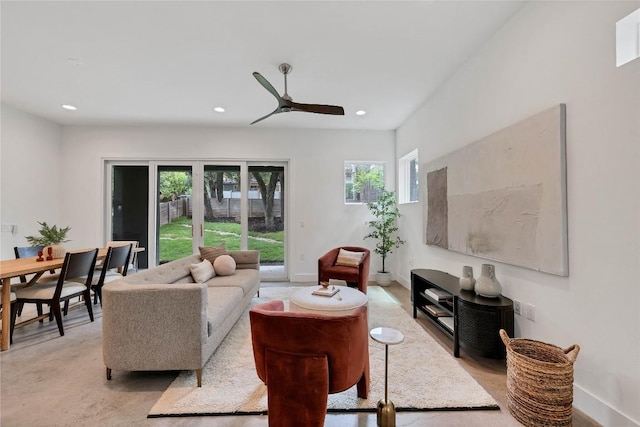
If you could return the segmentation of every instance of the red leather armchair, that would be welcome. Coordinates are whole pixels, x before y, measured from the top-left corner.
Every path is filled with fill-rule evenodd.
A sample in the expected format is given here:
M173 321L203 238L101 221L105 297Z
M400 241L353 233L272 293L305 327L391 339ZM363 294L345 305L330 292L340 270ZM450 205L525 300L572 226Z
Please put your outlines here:
M331 250L318 259L318 271L319 281L328 281L331 279L336 279L345 280L349 286L356 287L362 292L366 294L369 274L370 258L370 251L364 247L346 246L342 246ZM343 249L352 252L360 252L365 253L357 267L337 265L336 263L340 249Z
M328 394L342 392L357 384L358 397L367 398L370 383L368 337L367 306L359 307L353 314L342 316L333 316L304 312L285 312L283 301L273 301L253 307L250 311L251 332L256 370L259 377L268 387L268 418L270 427L323 427L327 408Z

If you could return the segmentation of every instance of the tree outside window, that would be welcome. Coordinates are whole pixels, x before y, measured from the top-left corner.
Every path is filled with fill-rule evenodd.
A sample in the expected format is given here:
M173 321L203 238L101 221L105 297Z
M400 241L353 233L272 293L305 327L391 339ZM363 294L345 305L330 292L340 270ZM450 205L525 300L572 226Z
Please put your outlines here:
M380 194L384 188L384 163L366 162L345 162L345 177L344 181L345 197L345 203L365 203L377 201Z

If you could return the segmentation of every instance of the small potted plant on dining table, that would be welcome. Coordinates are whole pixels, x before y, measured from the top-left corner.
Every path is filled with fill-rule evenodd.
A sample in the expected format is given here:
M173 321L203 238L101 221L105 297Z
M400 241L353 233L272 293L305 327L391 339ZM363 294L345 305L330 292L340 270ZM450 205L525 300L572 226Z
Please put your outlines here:
M396 221L400 214L396 204L394 192L383 189L379 196L377 201L367 203L367 206L376 219L367 222L371 230L364 238L378 239L374 251L382 257L382 270L377 272L376 282L380 285L385 286L389 284L391 280L391 274L386 271L385 264L386 257L396 249L406 242L395 234L398 230Z
M42 227L38 230L39 236L27 236L25 237L27 241L32 247L39 246L44 246L43 253L45 257L49 254L49 248L51 248L51 256L55 259L62 258L66 255L66 250L61 244L69 241L66 237L71 228L67 226L58 228L56 225L50 227L45 221L37 223Z

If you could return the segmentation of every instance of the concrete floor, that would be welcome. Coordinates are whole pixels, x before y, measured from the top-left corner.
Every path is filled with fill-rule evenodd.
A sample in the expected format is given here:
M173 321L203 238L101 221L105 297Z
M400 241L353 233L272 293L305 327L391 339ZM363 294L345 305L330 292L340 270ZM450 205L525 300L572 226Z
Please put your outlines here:
M18 426L173 426L267 427L267 416L220 416L212 417L146 418L149 411L176 376L178 372L128 372L114 371L112 380L107 382L102 361L101 330L101 312L99 306L95 307L95 320L92 324L83 305L72 310L64 320L65 337L59 336L55 322L35 323L16 329L11 349L0 354L0 423L1 427ZM459 360L465 368L496 400L502 409L479 411L440 411L397 414L397 426L520 426L508 412L506 404L506 368L504 360L494 360L471 356L463 351ZM377 426L375 414L327 414L325 427L354 427ZM399 284L393 284L385 290L400 302L410 315L411 311L410 292ZM444 347L452 351L452 341L420 315L417 321ZM598 425L574 409L574 427ZM272 282L261 286L294 286L297 284ZM416 374L429 375L425 367L416 367ZM24 318L30 314L25 310Z

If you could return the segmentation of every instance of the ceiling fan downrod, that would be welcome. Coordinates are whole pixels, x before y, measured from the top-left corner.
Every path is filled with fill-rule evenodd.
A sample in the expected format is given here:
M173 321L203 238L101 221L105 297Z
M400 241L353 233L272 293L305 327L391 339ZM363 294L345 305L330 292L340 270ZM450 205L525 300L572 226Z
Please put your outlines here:
M279 67L280 72L284 75L284 94L282 98L288 101L292 101L292 98L288 95L287 84L287 76L292 70L292 66L287 63L283 63L279 65Z

